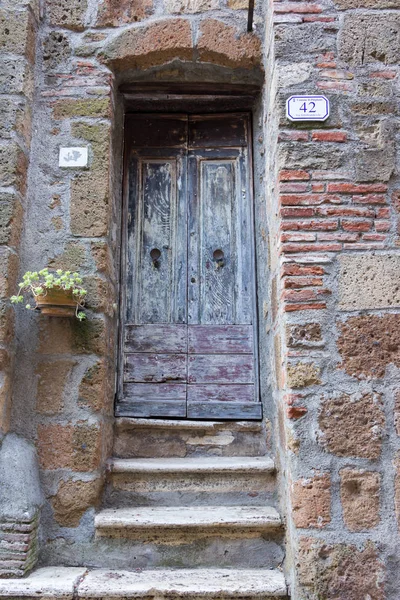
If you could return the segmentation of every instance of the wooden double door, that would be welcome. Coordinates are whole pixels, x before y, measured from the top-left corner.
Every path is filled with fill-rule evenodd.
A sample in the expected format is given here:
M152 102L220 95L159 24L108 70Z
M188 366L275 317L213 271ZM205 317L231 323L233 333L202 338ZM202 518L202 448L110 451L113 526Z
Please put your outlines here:
M126 202L124 222L123 303L123 334L121 353L121 385L116 409L119 416L203 419L260 419L262 415L259 399L256 349L253 219L249 150L249 124L247 114L207 115L129 115L126 121Z

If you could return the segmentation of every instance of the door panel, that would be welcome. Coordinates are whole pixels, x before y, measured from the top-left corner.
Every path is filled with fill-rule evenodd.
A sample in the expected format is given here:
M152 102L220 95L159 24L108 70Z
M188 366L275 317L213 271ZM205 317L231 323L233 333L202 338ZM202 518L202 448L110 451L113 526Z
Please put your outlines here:
M247 131L247 119L242 115L192 116L143 115L127 119L129 180L127 210L125 297L122 385L116 415L144 417L166 417L218 419L260 419L262 413L257 391L254 332L255 311L252 218Z

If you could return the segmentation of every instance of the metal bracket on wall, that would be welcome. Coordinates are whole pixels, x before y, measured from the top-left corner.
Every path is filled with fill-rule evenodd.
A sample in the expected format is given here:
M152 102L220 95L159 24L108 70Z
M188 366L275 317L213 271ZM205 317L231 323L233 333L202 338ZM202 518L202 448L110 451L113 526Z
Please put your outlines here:
M254 4L255 0L249 0L248 13L248 17L247 30L248 32L252 32L253 28L253 22L254 8Z

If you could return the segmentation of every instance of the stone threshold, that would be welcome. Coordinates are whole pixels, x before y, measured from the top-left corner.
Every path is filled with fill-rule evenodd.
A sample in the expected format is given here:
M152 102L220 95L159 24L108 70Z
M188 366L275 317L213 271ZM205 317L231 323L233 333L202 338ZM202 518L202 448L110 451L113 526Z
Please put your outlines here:
M48 599L77 600L81 599L92 600L100 598L169 598L207 598L211 599L232 598L287 598L287 589L283 573L279 570L249 569L198 569L126 571L117 570L56 567L44 567L37 570L24 579L14 579L0 580L0 597L9 600L31 599L42 600Z
M200 473L223 473L230 472L251 474L260 472L265 473L271 472L275 470L274 460L266 456L256 457L234 457L208 456L206 457L164 458L119 459L115 458L110 461L109 468L113 473L147 474Z

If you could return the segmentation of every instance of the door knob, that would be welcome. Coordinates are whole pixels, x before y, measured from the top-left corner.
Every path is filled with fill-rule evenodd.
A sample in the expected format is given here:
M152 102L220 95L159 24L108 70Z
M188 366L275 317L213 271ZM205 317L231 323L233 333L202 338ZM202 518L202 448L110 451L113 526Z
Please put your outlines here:
M213 253L213 257L216 262L217 269L223 267L225 263L224 256L224 252L220 249L216 249Z
M157 268L160 266L159 260L161 256L161 253L159 249L157 248L153 248L150 252L150 256L152 260L153 264L154 267Z

